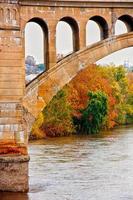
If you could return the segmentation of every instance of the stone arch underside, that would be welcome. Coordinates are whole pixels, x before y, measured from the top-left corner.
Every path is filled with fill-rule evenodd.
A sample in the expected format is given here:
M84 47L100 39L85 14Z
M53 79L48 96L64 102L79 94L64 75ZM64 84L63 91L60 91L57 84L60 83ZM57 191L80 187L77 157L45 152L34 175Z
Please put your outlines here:
M122 15L117 19L123 22L126 26L127 30L127 32L129 32L133 31L133 17L129 15Z
M49 38L48 27L45 21L41 18L37 17L32 17L34 18L29 19L25 25L25 28L27 24L31 22L35 23L40 26L41 30L42 28L43 38L44 42L43 43L44 59L44 63L46 67L46 70L48 70L49 66L49 52L48 54L49 50L48 42Z
M73 18L68 16L66 16L62 18L58 21L61 22L59 21L64 22L65 22L71 27L73 39L73 52L75 52L79 50L79 29L77 21Z
M32 125L32 124L39 114L43 109L50 101L54 95L68 83L75 77L80 70L82 70L87 67L91 64L108 55L119 50L133 46L133 32L131 32L119 36L115 36L96 43L85 48L77 52L76 52L62 60L53 67L34 80L26 89L26 93L23 99L23 104L25 112L25 117L24 115L25 120L28 122L28 126L29 132Z
M92 17L88 20L94 21L99 27L100 31L100 36L101 40L108 38L109 33L109 29L107 21L102 17L97 15Z

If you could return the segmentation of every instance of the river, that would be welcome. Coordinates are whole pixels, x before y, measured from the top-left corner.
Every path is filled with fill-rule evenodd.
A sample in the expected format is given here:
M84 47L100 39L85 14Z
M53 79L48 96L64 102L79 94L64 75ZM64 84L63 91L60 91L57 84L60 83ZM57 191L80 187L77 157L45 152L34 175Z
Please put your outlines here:
M53 138L31 142L29 146L29 152L31 157L29 169L30 181L30 190L28 194L12 193L0 193L0 200L133 200L133 125L128 127L123 127L112 130L114 131L104 132L95 136L77 136L58 138Z

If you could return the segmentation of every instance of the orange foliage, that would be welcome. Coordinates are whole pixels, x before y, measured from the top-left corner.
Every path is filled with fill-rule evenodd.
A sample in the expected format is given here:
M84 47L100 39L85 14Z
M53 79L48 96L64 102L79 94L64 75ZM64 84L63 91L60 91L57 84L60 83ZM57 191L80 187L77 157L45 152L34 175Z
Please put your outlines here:
M128 77L129 85L129 91L133 92L133 72L129 72L131 73L128 73Z
M71 105L74 111L73 110L73 115L77 117L80 117L80 113L79 110L86 107L87 101L88 101L88 97L87 95L89 91L96 91L100 90L105 92L107 94L108 98L108 116L107 125L110 129L111 128L115 125L115 120L117 116L117 112L115 108L116 100L114 96L113 97L113 93L110 82L106 76L106 79L102 71L96 65L92 65L90 66L79 73L70 83L68 87L69 89L69 96L68 98Z
M129 82L133 84L133 72L129 72L128 75Z

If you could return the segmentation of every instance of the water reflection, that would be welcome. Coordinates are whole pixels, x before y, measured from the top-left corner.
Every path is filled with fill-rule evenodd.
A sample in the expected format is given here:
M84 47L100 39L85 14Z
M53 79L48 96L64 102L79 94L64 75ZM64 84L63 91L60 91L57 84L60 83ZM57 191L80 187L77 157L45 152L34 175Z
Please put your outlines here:
M13 200L84 200L128 200L133 199L133 127L124 127L109 132L105 132L96 136L76 136L60 138L54 138L45 140L30 142L29 151L31 156L30 167L30 189L28 196L24 194L17 196L19 194L13 194ZM10 195L5 193L4 200L9 199ZM1 192L0 194L0 200L1 200Z

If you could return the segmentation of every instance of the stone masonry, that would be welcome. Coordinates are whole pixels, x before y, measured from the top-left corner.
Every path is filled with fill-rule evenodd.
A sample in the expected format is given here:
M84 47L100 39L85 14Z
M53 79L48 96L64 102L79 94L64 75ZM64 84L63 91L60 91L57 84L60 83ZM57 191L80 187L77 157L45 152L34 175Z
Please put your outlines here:
M88 64L96 62L97 60L118 50L133 46L133 0L108 0L104 1L100 0L49 0L0 0L0 190L5 191L28 191L28 161L29 161L27 148L28 138L28 134L34 121L42 110L56 93L60 89L74 77L81 70L88 66ZM46 61L47 71L38 77L26 87L25 80L25 66L24 62L25 54L25 27L28 22L34 22L40 25L45 35L44 46L45 51L44 56ZM63 21L67 23L71 26L73 34L73 53L59 62L57 62L56 53L56 27L59 21ZM93 45L86 47L86 25L89 20L95 21L99 25L101 33L101 41ZM127 33L119 36L115 36L115 25L117 20L124 22L127 28Z

